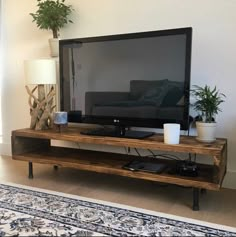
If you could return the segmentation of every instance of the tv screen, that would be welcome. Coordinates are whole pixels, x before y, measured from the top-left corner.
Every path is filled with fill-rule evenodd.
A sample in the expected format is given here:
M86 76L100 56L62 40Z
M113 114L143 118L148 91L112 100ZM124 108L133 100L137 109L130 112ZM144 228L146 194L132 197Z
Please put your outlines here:
M114 125L120 127L140 127L163 128L163 123L180 123L182 130L188 129L189 111L189 97L191 54L192 28L185 28L127 34L93 37L76 39L60 40L59 44L60 52L60 110L68 112L69 122L81 122L104 125Z

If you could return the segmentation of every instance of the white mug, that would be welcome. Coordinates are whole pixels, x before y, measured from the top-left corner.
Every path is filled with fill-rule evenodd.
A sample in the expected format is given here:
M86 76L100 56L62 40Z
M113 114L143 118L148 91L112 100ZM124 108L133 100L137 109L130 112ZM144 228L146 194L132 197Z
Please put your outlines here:
M164 143L169 144L179 144L180 136L180 124L172 123L168 123L164 124Z

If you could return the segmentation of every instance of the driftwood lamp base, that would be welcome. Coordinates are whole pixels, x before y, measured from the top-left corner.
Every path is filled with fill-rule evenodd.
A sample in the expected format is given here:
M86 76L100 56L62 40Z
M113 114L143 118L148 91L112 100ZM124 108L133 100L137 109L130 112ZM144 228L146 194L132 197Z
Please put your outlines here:
M31 129L40 130L48 129L52 127L53 123L52 115L56 105L53 104L53 99L55 95L55 90L53 86L51 88L47 94L46 95L44 85L36 85L31 91L27 85L26 88L28 95L29 93L29 97L28 101L30 108L31 121L30 126ZM34 94L37 89L38 89L38 99Z

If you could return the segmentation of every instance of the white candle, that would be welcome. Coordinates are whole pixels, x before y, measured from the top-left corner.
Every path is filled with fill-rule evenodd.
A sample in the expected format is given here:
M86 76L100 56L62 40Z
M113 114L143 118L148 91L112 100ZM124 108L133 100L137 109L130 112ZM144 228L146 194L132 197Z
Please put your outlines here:
M67 116L68 118L67 112L55 112L54 115L54 124L62 125L63 124L67 124L68 121Z
M168 123L164 124L164 143L169 144L179 144L180 134L180 124L171 123Z

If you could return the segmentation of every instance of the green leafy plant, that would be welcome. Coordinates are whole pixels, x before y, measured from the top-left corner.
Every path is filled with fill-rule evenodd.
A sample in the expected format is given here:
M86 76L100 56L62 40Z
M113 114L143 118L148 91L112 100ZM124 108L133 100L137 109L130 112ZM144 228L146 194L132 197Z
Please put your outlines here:
M30 14L33 18L33 22L36 22L38 28L40 29L51 30L53 34L53 38L58 38L59 34L59 30L63 27L68 23L73 23L72 21L68 19L68 17L74 9L73 9L71 5L67 5L65 4L65 0L37 0L38 2L37 7L38 5L38 10L34 13L30 13Z
M220 93L218 89L217 91L216 85L212 90L209 86L205 85L204 87L199 87L201 86L194 85L192 91L191 89L191 93L196 100L196 102L192 104L195 110L200 112L201 119L203 122L207 122L209 123L215 121L214 115L215 116L220 110L219 105L223 102L224 102L223 98L227 97L222 93Z

